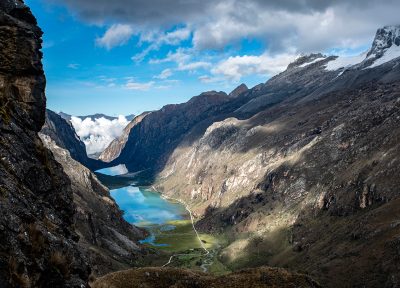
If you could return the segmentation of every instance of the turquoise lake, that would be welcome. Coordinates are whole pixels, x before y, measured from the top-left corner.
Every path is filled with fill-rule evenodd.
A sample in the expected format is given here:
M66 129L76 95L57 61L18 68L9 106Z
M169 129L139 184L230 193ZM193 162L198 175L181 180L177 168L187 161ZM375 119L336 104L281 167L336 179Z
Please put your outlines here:
M169 201L161 197L161 194L147 188L130 185L121 188L110 190L110 194L115 200L119 206L124 212L124 219L128 222L137 226L148 228L150 233L149 237L141 241L143 243L148 243L153 245L157 236L152 233L154 226L163 227L160 229L156 229L159 231L175 229L175 226L166 224L170 221L185 219L188 213L183 205L177 202ZM115 167L107 168L96 171L95 172L111 176L120 176L125 174L128 172L123 164ZM102 183L106 185L108 183Z

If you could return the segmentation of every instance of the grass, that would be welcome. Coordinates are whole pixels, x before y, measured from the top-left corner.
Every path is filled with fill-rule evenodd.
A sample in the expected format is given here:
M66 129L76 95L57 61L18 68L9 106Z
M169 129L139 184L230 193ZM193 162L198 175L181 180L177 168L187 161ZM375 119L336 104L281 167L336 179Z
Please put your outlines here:
M213 276L184 269L168 268L143 268L127 270L108 274L95 281L92 285L93 288L120 287L118 288L147 287L155 287L159 288L176 287L193 287L202 288L217 287L240 288L254 287L255 288L274 288L279 287L283 288L302 287L316 288L321 286L306 275L291 273L283 269L262 267L263 268L249 269L221 276Z
M164 225L160 226L157 225L151 226L152 233L156 236L155 244L167 244L167 246L155 246L148 244L152 248L160 250L169 254L170 255L176 255L170 265L175 267L195 269L195 270L202 271L201 265L205 263L211 263L207 266L207 270L214 275L222 275L230 272L218 259L218 253L221 245L225 240L219 236L218 237L208 234L200 233L200 238L203 242L204 246L210 251L209 255L205 256L205 252L194 231L190 220L176 220L174 221L169 221L166 225L170 226L171 225L175 226L175 229L167 231L163 230Z
M175 226L175 229L168 231L162 231L162 226L152 226L152 231L156 236L155 244L167 244L167 246L158 246L155 248L170 252L179 252L192 249L201 249L202 247L193 229L192 224L190 220L173 220L175 221L170 221L166 224ZM200 234L200 237L203 242L204 246L208 249L212 249L218 246L218 239L212 235L206 234Z
M0 186L0 199L3 199L7 197L8 196L8 192L4 187Z

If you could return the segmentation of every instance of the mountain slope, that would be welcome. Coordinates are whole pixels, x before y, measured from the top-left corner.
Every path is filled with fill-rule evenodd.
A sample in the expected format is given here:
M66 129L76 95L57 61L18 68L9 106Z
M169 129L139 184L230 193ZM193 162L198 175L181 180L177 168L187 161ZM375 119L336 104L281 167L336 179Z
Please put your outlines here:
M289 66L287 70L266 82L221 103L215 103L214 110L222 113L210 113L199 122L192 122L171 150L162 152L165 162L156 168L155 187L169 196L185 200L199 219L198 228L205 231L223 234L230 241L220 255L221 260L232 269L265 265L288 267L310 273L326 287L395 287L399 280L397 241L399 209L397 209L399 180L396 176L400 170L399 153L400 125L400 55L395 54L399 26L379 29L370 51L382 48L380 52L368 53L351 59L315 54L303 56ZM174 124L153 120L154 124L147 122L144 132L129 140L124 150L135 149L144 142L151 151L156 128ZM153 117L160 115L159 111L152 113ZM131 164L131 170L139 167ZM185 107L179 113L186 113ZM170 139L168 134L162 139Z
M42 128L40 132L45 135L49 136L56 144L58 146L68 151L73 159L79 162L93 171L100 169L107 165L101 161L89 158L87 155L85 145L79 138L70 122L66 121L66 120L56 113L52 111L47 109L46 112L46 118L45 123Z
M66 121L56 113L50 110L46 109L46 120L44 125L41 130L41 134L42 133L49 136L60 147L69 151L72 158L81 163L86 163L88 159L86 152L84 143L80 140L78 136L75 132L71 124Z
M153 112L148 115L139 123L130 130L130 133L124 149L120 153L119 157L112 162L114 164L125 163L129 171L147 169L154 170L163 165L167 159L168 153L172 151L187 132L196 124L213 115L221 113L221 104L229 101L230 97L223 92L210 91L198 96L183 104L171 105L167 105L157 112Z
M145 112L132 119L130 123L125 127L123 132L121 136L118 138L112 141L108 147L103 151L99 157L99 160L101 160L105 162L110 162L118 157L125 146L127 141L130 134L131 129L140 123L150 112Z
M202 288L215 287L246 288L251 287L270 288L274 287L287 288L291 287L304 288L316 288L321 287L319 284L306 275L290 273L283 269L262 267L257 269L248 269L222 276L217 277L202 273L186 270L171 268L144 268L113 273L102 277L93 284L93 288L106 288L111 287L128 288L149 287L147 288L191 287Z
M52 155L43 145L37 134L45 121L45 80L41 61L42 53L40 52L42 31L38 28L34 17L22 1L4 0L0 3L0 134L0 287L82 287L86 285L90 270L88 263L77 243L78 237L74 230L74 205L70 181Z
M50 149L55 157L56 161L60 163L71 181L74 198L74 202L77 208L76 219L76 230L80 237L79 242L80 246L85 248L87 252L92 271L96 276L119 270L130 268L142 254L142 248L138 245L137 241L145 237L145 232L138 228L126 222L122 217L123 213L115 202L111 197L108 189L102 185L95 175L89 170L76 161L72 159L68 151L59 147L48 135L40 134L41 139L47 148Z

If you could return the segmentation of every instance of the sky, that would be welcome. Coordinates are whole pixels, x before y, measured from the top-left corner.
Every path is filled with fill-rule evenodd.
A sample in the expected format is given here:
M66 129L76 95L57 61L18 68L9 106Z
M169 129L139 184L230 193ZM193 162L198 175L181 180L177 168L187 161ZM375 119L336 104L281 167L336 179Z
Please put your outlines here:
M123 0L24 0L37 18L40 26L44 32L43 40L44 64L47 80L47 94L48 108L58 112L62 111L74 115L84 115L102 113L115 116L133 114L158 109L167 104L184 102L204 91L215 90L229 92L242 83L251 87L266 81L274 75L285 70L288 64L303 53L320 52L330 55L357 55L368 49L378 27L399 24L400 0L355 0L351 1L339 0L272 0Z

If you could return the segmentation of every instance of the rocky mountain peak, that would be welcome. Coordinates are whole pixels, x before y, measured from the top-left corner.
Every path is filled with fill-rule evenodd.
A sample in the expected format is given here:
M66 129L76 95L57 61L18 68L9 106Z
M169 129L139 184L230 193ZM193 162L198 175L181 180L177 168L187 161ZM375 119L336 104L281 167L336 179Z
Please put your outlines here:
M248 88L246 84L242 83L242 84L235 88L229 95L231 97L235 98L241 94L248 90Z
M326 58L326 56L320 53L312 53L308 54L303 54L298 57L295 61L289 64L287 69L289 70L290 69L299 67L303 67L319 60Z
M228 95L225 92L221 91L218 92L218 91L213 90L211 91L202 92L199 96L207 96L222 95Z
M369 57L375 55L375 58L378 58L382 56L386 51L388 49L395 45L396 46L400 46L400 25L396 25L394 26L386 26L377 30L376 35L375 37L371 48L367 55L367 57Z

